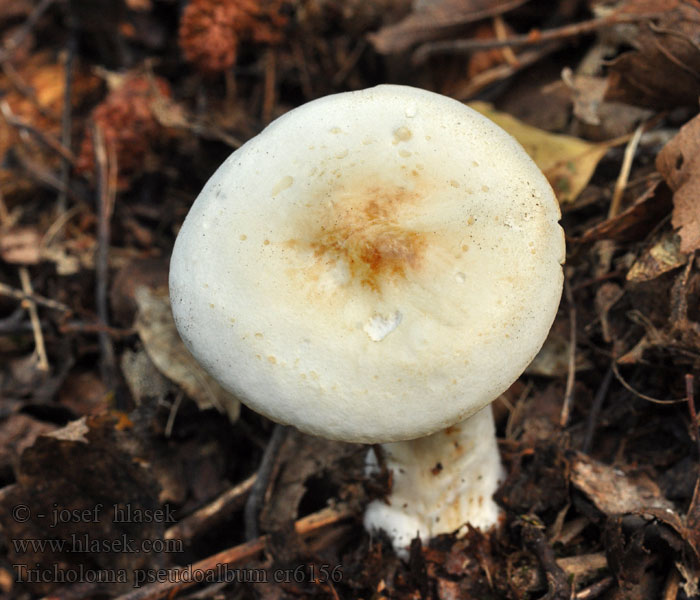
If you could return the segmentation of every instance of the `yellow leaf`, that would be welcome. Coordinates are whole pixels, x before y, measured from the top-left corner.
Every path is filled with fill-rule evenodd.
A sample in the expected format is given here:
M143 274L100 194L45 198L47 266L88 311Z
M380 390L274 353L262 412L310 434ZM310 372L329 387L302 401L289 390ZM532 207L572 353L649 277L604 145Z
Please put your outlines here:
M489 104L482 102L473 102L468 105L490 119L514 137L522 146L543 172L551 184L560 203L572 203L587 185L598 163L610 147L621 141L597 143L591 143L572 136L553 134L523 123L508 114L497 111Z

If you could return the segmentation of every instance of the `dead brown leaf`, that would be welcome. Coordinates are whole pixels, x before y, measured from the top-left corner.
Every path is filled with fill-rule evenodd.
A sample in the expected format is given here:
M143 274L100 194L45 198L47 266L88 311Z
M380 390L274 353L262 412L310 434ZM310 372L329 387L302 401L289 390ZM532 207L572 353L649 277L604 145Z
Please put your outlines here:
M641 473L634 476L629 475L617 468L598 462L587 456L580 454L572 461L571 478L572 484L586 495L601 512L608 516L618 514L622 514L645 509L656 508L673 511L674 507L672 503L662 496L659 488L649 477Z
M122 356L120 364L124 377L131 393L132 398L137 405L149 398L163 398L172 387L164 376L158 371L146 352L142 349L134 352L126 350Z
M626 3L619 11L622 15L648 14L654 18L633 27L633 33L626 37L635 50L622 54L611 63L606 98L640 106L662 109L678 106L697 106L700 89L700 3L696 0L634 0Z
M233 422L237 419L240 407L238 400L215 381L191 355L180 338L172 314L167 289L159 288L151 289L142 285L136 290L135 297L138 310L135 326L150 358L161 373L184 389L188 396L197 402L200 409L215 407L228 415Z
M686 263L687 259L680 251L680 239L678 235L672 232L664 232L659 239L638 258L627 273L626 280L632 282L643 282L652 280L672 270L682 266Z
M384 27L368 37L378 52L384 54L399 53L418 43L439 39L451 35L465 26L480 20L502 14L523 4L528 0L441 0L437 2L416 3L417 9L398 23Z
M682 127L679 132L662 150L657 157L656 166L670 187L674 191L673 200L674 207L672 221L673 226L678 229L681 239L681 244L680 248L682 252L690 253L700 248L700 114Z

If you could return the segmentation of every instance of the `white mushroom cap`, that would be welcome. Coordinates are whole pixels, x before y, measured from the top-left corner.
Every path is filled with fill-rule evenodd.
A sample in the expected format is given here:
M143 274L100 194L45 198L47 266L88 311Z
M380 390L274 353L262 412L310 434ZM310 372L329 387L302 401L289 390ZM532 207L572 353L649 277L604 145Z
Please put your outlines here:
M383 85L375 88L325 97L288 112L230 156L208 182L189 213L176 242L170 270L171 299L177 327L191 352L215 378L252 408L274 420L331 439L372 443L421 437L466 419L504 391L520 374L540 349L554 318L562 291L564 248L558 204L546 179L516 141L489 120L457 101L426 91L403 86Z

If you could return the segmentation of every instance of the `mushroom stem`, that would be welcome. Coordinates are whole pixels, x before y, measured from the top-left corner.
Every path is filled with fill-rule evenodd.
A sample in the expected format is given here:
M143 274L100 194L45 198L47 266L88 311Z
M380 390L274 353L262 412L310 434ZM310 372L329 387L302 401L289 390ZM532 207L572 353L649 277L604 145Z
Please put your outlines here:
M467 523L482 530L497 524L499 509L492 497L504 473L497 446L493 416L491 406L486 406L468 419L429 436L412 440L382 444L386 467L392 471L392 489L386 500L374 500L368 507L364 518L365 527L370 531L383 530L388 534L397 553L406 559L410 541L418 535L425 541L439 534L457 531L465 533ZM367 459L368 470L377 471L377 458L371 450Z

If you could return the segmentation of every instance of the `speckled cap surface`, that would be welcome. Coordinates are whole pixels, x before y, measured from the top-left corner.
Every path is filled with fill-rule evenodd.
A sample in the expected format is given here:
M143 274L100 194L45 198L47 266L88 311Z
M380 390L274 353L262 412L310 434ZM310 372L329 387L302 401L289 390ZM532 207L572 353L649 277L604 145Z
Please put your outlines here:
M171 261L170 292L175 321L188 348L210 373L251 408L272 419L327 438L373 443L417 438L463 420L493 400L519 376L543 344L558 308L563 278L564 243L558 204L546 179L516 141L489 120L453 99L410 87L387 85L325 97L288 112L231 155L211 178L191 208L177 239Z

